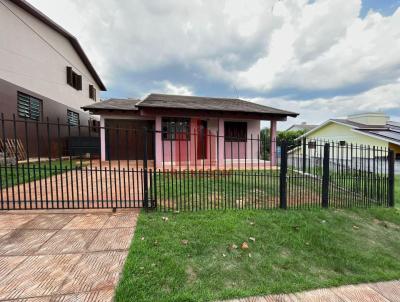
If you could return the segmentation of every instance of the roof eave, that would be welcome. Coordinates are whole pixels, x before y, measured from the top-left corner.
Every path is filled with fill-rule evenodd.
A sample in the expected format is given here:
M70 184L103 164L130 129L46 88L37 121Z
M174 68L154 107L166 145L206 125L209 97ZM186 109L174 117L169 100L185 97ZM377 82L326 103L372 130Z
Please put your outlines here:
M194 109L190 108L172 107L168 107L144 104L141 102L136 105L139 108L144 108L165 109L171 109L180 110L178 109L185 110L199 110L197 111L208 110L218 112L218 111L229 112L242 112L248 114L257 114L274 115L284 117L290 116L291 117L296 117L300 114L292 112L287 112L283 111L278 113L269 112L271 113L264 112L244 111L227 110L215 109Z

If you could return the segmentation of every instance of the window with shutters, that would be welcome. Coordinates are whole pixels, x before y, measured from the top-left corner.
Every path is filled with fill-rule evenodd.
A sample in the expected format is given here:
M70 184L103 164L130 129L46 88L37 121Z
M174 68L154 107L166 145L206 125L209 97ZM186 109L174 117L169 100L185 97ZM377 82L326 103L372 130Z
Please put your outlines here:
M68 125L73 126L78 126L79 124L79 113L73 112L75 111L67 110L67 117Z
M18 91L17 96L18 99L17 104L17 108L18 116L24 118L26 118L34 120L40 120L42 115L42 100Z
M67 84L73 87L77 90L82 90L82 76L78 74L72 70L72 67L68 66L67 69Z
M95 100L96 102L96 90L93 85L89 85L89 98Z

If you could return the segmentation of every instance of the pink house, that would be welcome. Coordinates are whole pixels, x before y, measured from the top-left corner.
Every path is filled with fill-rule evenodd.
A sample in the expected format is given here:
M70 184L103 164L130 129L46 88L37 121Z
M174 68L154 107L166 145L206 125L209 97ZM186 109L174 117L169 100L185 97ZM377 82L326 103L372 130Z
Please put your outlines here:
M147 158L154 161L157 168L162 168L166 166L173 168L178 165L187 166L205 165L215 168L221 168L241 165L252 160L258 161L261 153L259 139L261 121L270 121L270 148L268 162L274 166L276 159L276 129L278 121L285 121L288 116L297 117L297 113L277 109L238 99L156 94L151 94L143 100L131 99L111 99L87 106L82 108L96 115L100 115L101 160L130 160ZM145 138L143 133L149 133Z

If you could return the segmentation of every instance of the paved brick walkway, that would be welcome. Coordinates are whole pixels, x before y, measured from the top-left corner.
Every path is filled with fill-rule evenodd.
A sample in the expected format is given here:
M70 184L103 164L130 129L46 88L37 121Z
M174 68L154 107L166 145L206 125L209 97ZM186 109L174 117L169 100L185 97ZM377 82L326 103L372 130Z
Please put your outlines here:
M6 188L0 190L0 210L27 209L56 209L67 208L71 209L92 208L104 208L119 207L122 205L126 207L142 207L143 191L142 185L143 171L132 167L128 170L123 166L118 166L114 162L112 166L105 166L101 169L95 165L90 169L87 165L82 169L67 171L44 178L39 179L39 172L35 170L23 170L26 178L30 177L39 180L18 184L7 182ZM22 170L18 172L22 175ZM44 171L42 167L42 175Z
M0 214L0 301L36 302L65 301L111 301L115 287L122 269L135 228L138 212L134 210L121 210L114 213L110 210L48 210L44 211L11 211Z
M259 297L254 297L230 300L224 302L400 302L400 281L391 281L389 282L385 282L366 284L344 286L335 288L321 289L293 294L281 295L274 295Z

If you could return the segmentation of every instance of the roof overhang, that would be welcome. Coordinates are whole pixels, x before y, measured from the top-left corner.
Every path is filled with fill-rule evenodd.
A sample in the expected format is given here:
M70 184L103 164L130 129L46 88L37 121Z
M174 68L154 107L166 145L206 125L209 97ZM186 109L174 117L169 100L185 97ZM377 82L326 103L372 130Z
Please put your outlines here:
M358 129L350 129L354 132L365 135L366 136L371 137L385 141L391 143L395 144L400 146L400 141L397 141L380 135L363 131ZM381 128L380 130L382 130Z

